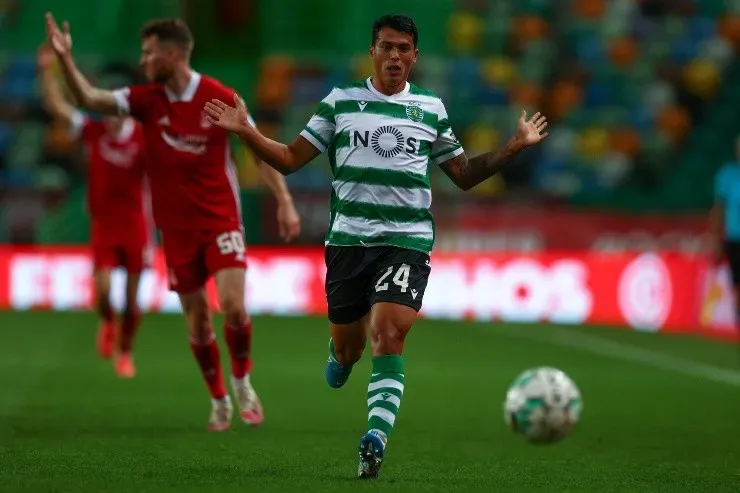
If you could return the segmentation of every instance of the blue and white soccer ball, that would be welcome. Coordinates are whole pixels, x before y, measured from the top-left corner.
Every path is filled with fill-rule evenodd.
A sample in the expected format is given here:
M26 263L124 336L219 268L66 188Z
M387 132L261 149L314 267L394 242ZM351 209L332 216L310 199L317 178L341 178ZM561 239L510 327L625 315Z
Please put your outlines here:
M538 367L526 371L519 375L508 389L504 406L504 415L506 423L517 433L530 442L539 444L552 443L559 441L571 434L580 417L582 406L581 393L570 377L562 371L552 367Z

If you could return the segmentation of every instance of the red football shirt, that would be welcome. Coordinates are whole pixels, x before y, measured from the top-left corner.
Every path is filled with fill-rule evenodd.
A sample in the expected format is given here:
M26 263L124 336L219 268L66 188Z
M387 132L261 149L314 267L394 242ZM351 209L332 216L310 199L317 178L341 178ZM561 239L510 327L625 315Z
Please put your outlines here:
M117 136L110 135L102 122L91 120L79 112L73 115L72 128L73 137L79 138L84 145L87 159L87 208L92 220L93 234L93 241L114 242L127 241L138 238L146 241L147 233L147 209L144 189L146 156L142 128L133 120L127 120Z
M148 166L155 222L160 229L211 230L242 228L238 182L227 131L213 125L205 118L204 104L214 98L227 102L233 102L234 90L226 87L214 79L192 71L191 81L182 95L176 95L163 84L155 83L131 86L114 91L121 115L131 114L142 123L149 159Z

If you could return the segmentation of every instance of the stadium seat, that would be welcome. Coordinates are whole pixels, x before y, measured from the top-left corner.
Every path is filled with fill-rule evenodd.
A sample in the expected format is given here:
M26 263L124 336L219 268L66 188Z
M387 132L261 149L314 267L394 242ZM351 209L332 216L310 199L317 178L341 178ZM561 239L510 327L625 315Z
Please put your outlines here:
M3 79L0 85L2 91L0 94L1 98L7 101L25 102L35 99L36 95L36 88L35 84L36 74L36 64L34 58L21 56L13 58L3 71Z
M450 47L455 52L464 54L476 52L480 46L483 28L483 24L480 18L471 13L463 12L459 12L452 15L449 20L448 27L448 36Z

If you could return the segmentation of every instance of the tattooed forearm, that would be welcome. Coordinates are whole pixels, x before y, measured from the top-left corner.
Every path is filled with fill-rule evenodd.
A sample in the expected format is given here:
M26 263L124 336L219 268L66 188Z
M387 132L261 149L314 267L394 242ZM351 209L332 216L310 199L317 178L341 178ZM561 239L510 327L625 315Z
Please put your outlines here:
M444 163L440 166L447 175L457 186L463 190L469 190L497 173L506 165L511 162L514 158L523 148L523 147L516 137L512 137L504 147L497 151L482 154L473 158L468 158L463 154Z

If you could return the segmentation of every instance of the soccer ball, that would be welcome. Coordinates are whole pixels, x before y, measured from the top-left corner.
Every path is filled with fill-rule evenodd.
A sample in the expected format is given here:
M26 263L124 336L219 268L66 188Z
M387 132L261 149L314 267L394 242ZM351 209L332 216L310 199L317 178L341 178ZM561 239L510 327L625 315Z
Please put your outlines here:
M570 377L562 371L552 367L540 367L527 370L518 376L508 389L504 406L504 417L506 422L515 432L530 442L538 444L555 443L570 435L579 419L582 407L580 391Z

